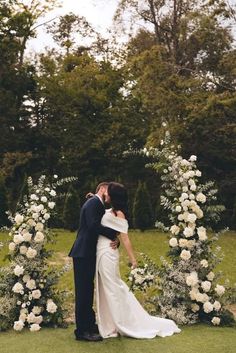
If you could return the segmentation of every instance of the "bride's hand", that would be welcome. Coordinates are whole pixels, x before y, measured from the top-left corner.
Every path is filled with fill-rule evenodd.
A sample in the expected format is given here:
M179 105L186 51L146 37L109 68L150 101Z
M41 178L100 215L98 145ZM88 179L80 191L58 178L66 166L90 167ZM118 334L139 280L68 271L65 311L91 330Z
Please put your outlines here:
M135 260L134 259L131 263L131 269L133 269L137 268L137 261Z

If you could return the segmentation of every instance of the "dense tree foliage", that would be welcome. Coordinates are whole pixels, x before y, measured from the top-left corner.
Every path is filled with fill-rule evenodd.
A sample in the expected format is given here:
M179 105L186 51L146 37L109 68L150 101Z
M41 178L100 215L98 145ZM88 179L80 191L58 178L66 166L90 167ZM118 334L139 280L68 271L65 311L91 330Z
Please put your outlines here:
M115 47L96 33L84 17L71 13L61 17L47 25L48 31L55 40L55 48L38 55L37 59L25 59L25 50L28 40L36 35L37 20L56 4L55 0L30 0L27 7L21 0L1 1L0 8L0 120L1 124L0 147L0 174L7 203L13 212L21 195L26 175L38 176L43 173L78 177L81 198L88 191L94 191L95 184L103 180L119 180L129 187L130 215L139 180L147 183L153 209L160 211L158 199L160 184L151 170L144 168L149 159L131 151L136 151L146 145L157 146L163 137L162 122L167 121L176 144L181 144L183 155L196 154L205 178L216 180L219 189L221 202L227 207L221 224L235 227L235 169L236 153L235 149L236 83L236 54L232 34L228 26L235 13L225 0L203 0L199 1L161 0L140 1L136 0L120 0L115 17L115 36L118 36L123 18L129 16L131 23L141 25L137 28L133 25L125 48ZM60 203L62 225L66 197ZM83 45L83 37L90 37L89 45Z

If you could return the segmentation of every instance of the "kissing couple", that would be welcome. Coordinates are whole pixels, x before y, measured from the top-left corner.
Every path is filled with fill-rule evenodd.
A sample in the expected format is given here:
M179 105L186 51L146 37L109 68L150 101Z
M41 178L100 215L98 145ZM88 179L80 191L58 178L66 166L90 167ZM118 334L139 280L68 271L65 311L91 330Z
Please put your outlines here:
M119 252L118 247L120 240L124 246L133 268L137 267L137 263L128 234L128 223L127 219L128 199L127 192L123 184L115 182L102 182L97 186L96 194L87 200L81 208L79 228L76 239L69 254L73 259L75 290L75 316L76 322L75 339L96 342L110 337L125 336L136 338L153 338L157 336L164 337L180 332L174 321L149 315L140 304L128 287L121 279L119 269ZM94 286L94 277L96 281L96 298L97 324L93 308ZM108 204L112 207L106 210L104 205Z

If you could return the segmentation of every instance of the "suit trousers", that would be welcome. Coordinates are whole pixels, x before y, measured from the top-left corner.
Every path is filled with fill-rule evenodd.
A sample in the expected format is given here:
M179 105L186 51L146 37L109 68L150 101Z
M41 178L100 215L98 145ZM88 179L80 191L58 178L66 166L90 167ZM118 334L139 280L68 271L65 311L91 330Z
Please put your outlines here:
M93 309L94 287L94 280L96 264L96 257L92 258L73 258L74 273L75 295L75 304L76 334L81 334L87 331L92 332L94 328L95 324L95 313Z

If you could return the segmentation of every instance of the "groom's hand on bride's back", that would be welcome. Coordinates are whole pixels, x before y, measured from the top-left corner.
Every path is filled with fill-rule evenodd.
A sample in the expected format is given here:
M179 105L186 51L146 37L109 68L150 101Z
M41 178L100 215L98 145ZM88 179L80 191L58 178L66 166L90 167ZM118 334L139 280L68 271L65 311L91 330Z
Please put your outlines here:
M86 200L87 200L95 195L91 192L87 193L85 196Z
M120 242L119 238L114 239L116 240L111 241L110 245L113 250L117 250L115 249L119 248L120 244Z

